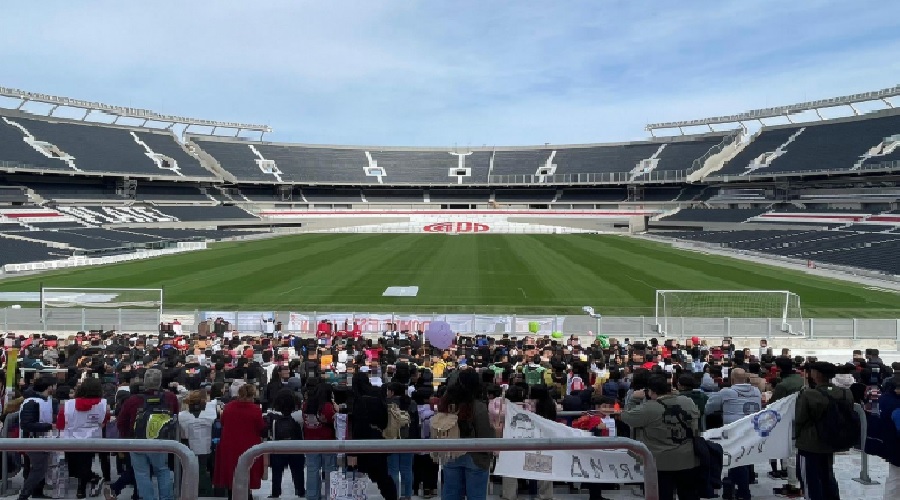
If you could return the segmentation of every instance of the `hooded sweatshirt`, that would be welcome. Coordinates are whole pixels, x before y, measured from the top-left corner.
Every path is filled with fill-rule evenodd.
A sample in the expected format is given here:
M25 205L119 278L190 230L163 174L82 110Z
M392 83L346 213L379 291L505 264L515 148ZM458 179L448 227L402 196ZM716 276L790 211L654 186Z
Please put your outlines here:
M102 398L77 398L64 401L57 416L57 427L60 432L60 437L67 438L94 439L102 437L102 430L108 423L110 414L106 400Z
M705 408L705 414L711 414L721 410L723 415L723 423L726 425L736 421L748 415L758 412L762 409L761 394L758 388L748 383L742 383L733 385L716 393L711 394Z
M705 373L702 377L701 385L701 389L706 392L716 392L720 390L718 385L709 373Z

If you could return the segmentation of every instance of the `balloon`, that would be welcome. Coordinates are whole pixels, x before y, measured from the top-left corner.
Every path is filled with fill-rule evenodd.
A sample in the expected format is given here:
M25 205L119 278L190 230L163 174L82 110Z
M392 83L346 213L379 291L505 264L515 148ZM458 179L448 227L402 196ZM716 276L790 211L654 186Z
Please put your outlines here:
M530 333L538 333L540 329L540 326L538 322L529 322L528 324L528 328Z
M431 345L439 349L447 349L451 347L455 339L455 335L452 331L450 326L447 322L441 321L435 321L430 323L425 332L425 338Z
M563 338L564 335L563 332L555 331L556 332L552 332L551 337L555 339L559 339Z

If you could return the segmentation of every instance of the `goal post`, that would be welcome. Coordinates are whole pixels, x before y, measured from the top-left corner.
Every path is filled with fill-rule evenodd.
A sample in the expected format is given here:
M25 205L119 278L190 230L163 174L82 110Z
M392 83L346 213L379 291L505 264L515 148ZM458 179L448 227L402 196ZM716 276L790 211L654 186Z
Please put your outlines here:
M130 327L130 323L140 323L145 330L150 323L155 327L159 324L163 309L164 290L160 288L81 288L41 287L40 296L41 320L45 330L69 330L80 324L82 329L86 329L90 326L118 329Z
M775 330L792 335L805 335L799 294L783 290L657 290L655 304L656 328L664 335L678 330L676 321L684 323L687 318L721 319L726 326L724 333L729 335L732 324L747 325L743 330L736 328L739 332L751 335L766 334L771 330Z

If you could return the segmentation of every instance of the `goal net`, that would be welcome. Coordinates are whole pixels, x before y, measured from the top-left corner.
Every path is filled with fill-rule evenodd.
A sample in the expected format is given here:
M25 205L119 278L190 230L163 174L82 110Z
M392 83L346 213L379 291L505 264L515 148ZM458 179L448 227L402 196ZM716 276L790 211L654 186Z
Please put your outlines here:
M144 330L157 327L162 313L163 301L163 289L127 288L70 288L42 287L40 296L41 316L45 329L56 330L119 329L127 328Z
M722 325L723 335L750 336L781 332L793 335L805 335L799 295L788 291L752 290L748 291L708 290L656 290L656 321L658 329L663 334L676 333L703 333L703 329Z

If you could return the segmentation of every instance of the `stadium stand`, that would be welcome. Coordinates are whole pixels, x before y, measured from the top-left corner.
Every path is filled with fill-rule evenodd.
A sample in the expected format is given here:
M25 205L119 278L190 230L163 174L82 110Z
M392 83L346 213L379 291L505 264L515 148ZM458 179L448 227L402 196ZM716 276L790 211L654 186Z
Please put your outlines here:
M154 183L150 184L146 183L139 183L136 189L135 199L139 201L156 201L179 202L211 202L212 200L201 192L197 185Z
M87 172L129 174L143 176L178 176L183 174L177 164L167 160L151 158L152 150L140 143L134 129L76 122L15 117L4 119L9 123L18 124L36 140L52 145L60 152L70 157L71 167L65 169ZM203 171L202 176L212 177L210 173ZM166 138L174 143L174 136L170 135ZM29 162L12 158L13 161ZM147 133L145 137L157 135ZM154 142L161 140L154 138Z
M432 188L428 190L429 198L432 203L488 203L491 193L489 189L470 188L464 189L442 188Z
M8 162L13 165L23 168L29 168L41 170L72 171L70 166L59 158L50 157L42 153L26 142L24 132L5 117L0 114L0 162Z
M114 184L109 181L87 178L74 178L70 180L55 182L27 182L26 187L32 190L38 195L46 200L63 201L71 201L75 200L86 201L125 201L123 197L117 194Z
M139 139L148 146L155 153L167 156L176 162L175 166L182 175L190 177L212 177L211 172L204 168L198 159L188 154L178 141L172 134L155 132L151 133L145 132L135 132Z
M387 188L383 189L375 188L367 188L363 190L363 197L370 203L422 203L424 200L424 190L420 189L397 189Z
M496 202L501 203L507 202L508 203L548 203L554 200L556 196L556 190L548 189L496 189L494 193Z
M450 171L456 172L460 166L458 157L447 152L429 151L370 151L372 159L376 161L378 167L384 169L386 181L390 183L435 184L445 184L456 179L456 175L451 176Z
M896 226L890 225L868 224L852 224L846 227L838 228L843 231L864 232L885 232L893 230L897 227Z
M362 203L362 194L360 189L338 188L334 189L322 188L305 188L302 189L302 197L307 201L311 203Z
M547 166L547 161L550 157L552 151L547 149L526 149L522 150L498 150L494 152L493 159L493 167L490 175L497 176L522 175L536 175L540 168Z
M620 202L626 199L627 195L627 191L623 188L564 188L561 195L556 202Z
M192 142L214 158L221 168L234 176L237 180L247 182L275 182L280 180L274 175L263 171L258 164L260 159L253 151L248 143L243 141L229 142L213 140L206 140L196 137L191 137Z
M687 208L681 210L674 214L661 218L667 222L674 221L703 222L730 223L736 223L743 222L752 217L758 216L766 211L762 209L709 209Z
M559 149L553 161L557 166L556 175L571 174L586 174L608 172L631 172L639 168L641 161L652 157L662 148L663 144L651 143L639 143L623 145L589 147L583 148L579 147Z
M220 206L174 206L156 207L157 211L167 216L183 222L197 222L212 221L235 220L249 219L254 220L259 218L236 206L218 205Z
M71 251L58 248L51 248L41 243L24 240L0 237L0 266L8 264L20 264L60 258L65 258L71 255Z
M858 233L843 231L820 231L734 230L736 231L704 231L680 233L666 233L667 237L718 244L727 248L754 251L791 258L811 260L831 264L869 269L890 274L900 274L900 234L888 233Z
M26 192L23 187L15 186L4 186L0 185L0 203L27 203L29 200Z
M369 184L377 183L377 177L366 176L365 169L369 164L363 150L356 149L308 147L304 146L264 144L254 146L264 159L274 161L276 167L282 173L281 178L286 181L303 182L315 182Z
M747 147L727 163L716 175L759 175L793 173L799 172L846 171L858 169L865 164L876 164L894 157L893 153L882 154L886 149L883 144L896 146L900 132L900 116L893 111L868 116L844 118L819 123L763 128Z

